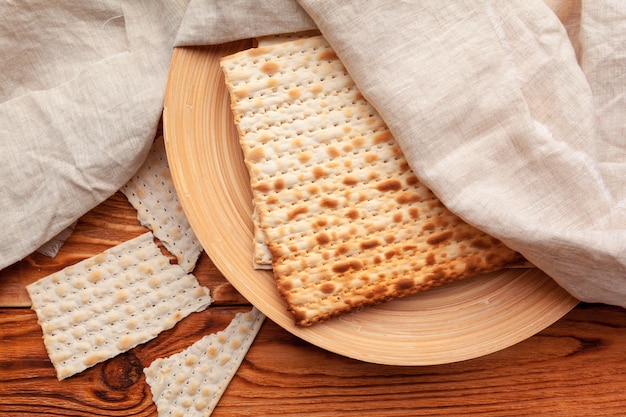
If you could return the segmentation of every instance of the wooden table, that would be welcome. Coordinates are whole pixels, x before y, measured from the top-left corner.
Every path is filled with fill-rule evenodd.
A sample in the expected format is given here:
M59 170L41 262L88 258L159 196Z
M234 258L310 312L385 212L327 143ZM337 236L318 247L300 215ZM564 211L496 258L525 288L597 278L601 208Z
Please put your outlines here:
M215 411L214 416L270 416L274 415L347 416L471 415L496 416L559 414L571 416L626 415L626 309L602 305L581 304L561 320L535 336L507 349L481 358L439 366L403 367L370 364L335 355L304 342L267 320ZM0 416L157 416L142 370L153 360L180 351L204 335L223 329L236 312L250 309L249 304L224 278L205 254L194 272L200 282L211 289L215 302L208 310L193 314L155 339L59 383L45 351L35 313L31 309L24 285L145 232L136 219L136 212L120 192L80 219L74 232L55 259L35 254L0 272Z

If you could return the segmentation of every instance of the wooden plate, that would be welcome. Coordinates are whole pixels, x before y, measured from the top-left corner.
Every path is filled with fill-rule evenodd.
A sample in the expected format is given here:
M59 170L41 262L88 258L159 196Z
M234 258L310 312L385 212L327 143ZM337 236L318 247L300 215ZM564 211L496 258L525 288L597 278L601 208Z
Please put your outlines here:
M176 48L174 52L167 86L163 123L168 159L179 198L193 229L213 262L238 291L272 320L295 335L317 346L342 355L373 363L400 365L426 365L447 363L474 358L506 348L535 334L559 319L578 303L540 270L509 270L456 283L403 299L370 308L308 328L299 328L294 325L276 289L271 272L254 270L251 263L252 244L251 193L226 90L219 64L219 57L251 46L248 41L234 43L209 47Z

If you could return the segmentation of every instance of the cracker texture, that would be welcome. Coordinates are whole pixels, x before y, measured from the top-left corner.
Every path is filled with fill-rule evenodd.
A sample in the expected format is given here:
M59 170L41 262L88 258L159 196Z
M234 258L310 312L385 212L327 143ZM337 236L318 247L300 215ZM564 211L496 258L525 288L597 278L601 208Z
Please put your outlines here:
M225 57L221 61L252 189L260 225L271 253L277 287L297 325L307 326L356 309L423 291L435 286L503 268L522 257L494 238L474 228L446 209L441 202L414 174L389 129L374 108L363 97L339 59L323 37L318 36L251 49Z
M159 417L180 417L209 416L213 411L237 371L260 329L265 317L260 311L253 307L251 311L237 313L226 329L204 337L184 350L169 357L156 359L143 371L151 390L153 400L157 407Z
M159 136L155 140L146 161L137 172L120 190L127 198L131 204L137 211L140 223L152 230L154 234L172 254L176 256L179 264L189 273L193 270L202 251L202 247L194 233L185 215L176 193L167 159L163 136Z
M155 243L151 231L137 237L28 285L27 290L42 329L44 345L60 381L154 338L161 332L173 327L177 322L191 313L203 310L213 302L208 288L200 286L195 277L187 273L178 265L172 265Z

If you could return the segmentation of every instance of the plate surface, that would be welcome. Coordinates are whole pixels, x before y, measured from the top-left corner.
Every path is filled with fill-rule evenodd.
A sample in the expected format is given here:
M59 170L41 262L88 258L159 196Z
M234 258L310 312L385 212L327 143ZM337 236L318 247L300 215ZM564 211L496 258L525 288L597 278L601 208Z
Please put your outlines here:
M328 351L368 362L393 365L432 365L471 359L501 350L534 335L559 319L574 307L578 302L538 269L513 269L455 283L409 297L359 311L307 328L295 327L277 290L271 272L253 270L251 261L253 230L251 194L248 176L239 146L237 132L233 122L228 95L219 64L220 57L251 46L249 41L206 47L175 48L166 91L163 125L169 164L179 198L194 231L214 263L235 288L270 319L298 337Z

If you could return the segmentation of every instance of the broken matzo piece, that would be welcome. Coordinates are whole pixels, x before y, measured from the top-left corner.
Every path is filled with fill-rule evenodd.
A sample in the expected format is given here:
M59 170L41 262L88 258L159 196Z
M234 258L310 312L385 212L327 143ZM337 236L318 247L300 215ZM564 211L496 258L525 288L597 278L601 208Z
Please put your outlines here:
M273 269L278 289L298 325L307 326L367 305L372 305L425 290L438 285L499 269L520 261L521 256L494 238L474 228L446 209L438 198L415 176L394 138L376 110L365 100L335 53L322 36L318 36L251 49L225 57L221 61L252 189L261 227L273 259Z
M152 230L154 234L172 254L176 256L180 265L189 273L193 270L202 251L202 247L191 228L181 206L173 184L166 154L163 137L159 136L155 141L145 162L135 175L123 186L121 190L138 213L138 218L141 224Z
M226 329L204 337L183 351L166 358L159 358L152 362L149 367L144 369L146 380L151 389L153 400L156 405L159 416L180 417L207 416L211 414L236 372L260 329L265 317L260 311L253 307L251 311L246 313L237 313Z
M271 254L265 240L265 236L261 228L257 209L253 208L253 230L254 234L253 245L253 255L252 264L254 269L265 270L272 269L272 261Z
M178 265L172 265L154 242L152 233L148 232L42 279L26 287L42 329L44 343L59 380L66 378L152 339L191 313L203 310L213 302L208 288L200 286L195 277L187 273Z
M57 234L57 235L37 249L37 252L49 257L52 258L56 257L59 251L66 241L72 234L77 223L76 221L69 226Z

